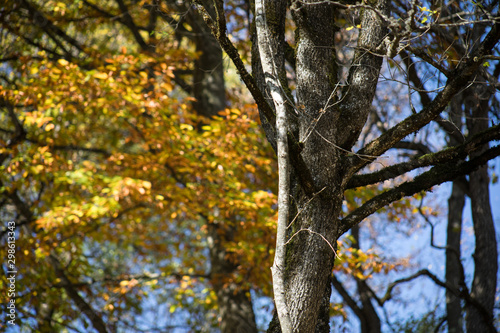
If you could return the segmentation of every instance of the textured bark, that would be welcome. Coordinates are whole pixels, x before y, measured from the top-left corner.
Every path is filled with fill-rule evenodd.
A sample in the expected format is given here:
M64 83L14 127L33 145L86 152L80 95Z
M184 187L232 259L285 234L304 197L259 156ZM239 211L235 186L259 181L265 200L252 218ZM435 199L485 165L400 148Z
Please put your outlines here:
M334 6L328 3L312 4L312 2L297 1L292 3L292 14L297 26L298 43L296 51L297 101L301 113L298 115L299 131L299 139L303 144L302 156L313 178L315 188L318 194L310 196L301 187L293 191L293 198L299 212L290 228L290 238L287 250L286 273L286 284L288 307L292 321L294 332L329 332L329 300L331 292L331 284L330 277L333 266L338 229L338 218L340 214L343 195L342 181L344 172L341 160L343 151L338 148L339 144L349 149L367 118L366 106L371 104L374 94L382 58L367 52L358 54L349 81L350 89L345 92L344 104L334 105L337 101L337 67L335 62L334 31ZM362 24L366 29L359 41L361 47L372 49L380 44L384 34L379 17L367 10L363 16ZM359 89L364 90L363 97L357 96L356 104L351 94ZM365 79L359 79L367 71L372 74ZM349 124L348 130L343 124Z
M260 60L266 83L272 98L276 112L277 154L279 174L278 187L278 221L276 237L276 246L274 262L272 268L274 298L282 333L292 333L292 324L286 298L284 276L285 268L286 230L289 222L290 204L290 164L287 133L289 128L286 102L287 96L284 88L280 82L280 76L284 77L285 73L284 64L284 35L286 11L286 0L277 1L275 0L269 1L255 0L255 17L256 31L259 41L259 48Z
M294 332L329 332L329 318L323 300L329 299L330 275L333 267L334 255L331 245L336 246L336 238L337 220L341 206L341 191L335 178L336 169L339 155L334 146L326 143L318 133L335 143L335 123L339 113L331 107L335 99L328 100L335 87L337 74L334 70L335 51L333 42L334 28L333 7L327 4L313 5L296 1L292 13L297 26L298 42L296 50L297 104L304 109L299 119L300 141L304 142L302 156L314 179L316 189L320 190L326 187L325 191L311 200L301 189L294 195L294 201L301 212L291 228L292 239L287 247L286 284L288 304L293 324ZM305 140L311 129L317 130ZM322 114L321 121L315 122Z

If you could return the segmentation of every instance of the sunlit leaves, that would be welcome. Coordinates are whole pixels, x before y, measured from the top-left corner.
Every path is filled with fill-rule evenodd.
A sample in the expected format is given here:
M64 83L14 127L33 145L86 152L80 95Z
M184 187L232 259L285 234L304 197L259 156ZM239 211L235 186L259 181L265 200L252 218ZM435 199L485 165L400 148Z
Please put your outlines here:
M275 196L274 191L275 167L271 151L260 131L256 106L240 104L223 111L217 119L203 119L192 113L192 99L179 92L174 81L174 70L189 68L188 61L195 55L186 50L170 48L161 57L129 53L123 48L119 52L98 54L84 65L65 59L52 59L44 52L20 58L16 68L17 87L0 86L0 95L15 107L16 116L26 132L26 139L17 145L1 148L8 157L2 166L2 193L19 193L26 200L35 202L32 236L19 241L26 252L22 258L25 281L19 290L33 290L38 285L48 285L49 291L42 297L48 301L61 293L61 287L50 288L59 283L47 259L52 253L60 257L69 274L96 309L106 314L111 321L128 311L140 312L141 300L152 290L174 286L170 293L176 302L171 309L200 307L206 311L216 306L215 295L207 287L208 280L188 276L209 274L206 250L207 223L238 228L238 234L226 246L241 264L231 279L268 292L269 274L260 268L270 266L270 246L273 242ZM63 305L53 302L54 310L63 312L68 323L77 318L69 300ZM154 283L142 273L151 270L156 274ZM5 130L15 133L15 124L7 121ZM54 2L54 13L62 13L65 9ZM22 302L29 307L36 306L35 300L26 299ZM38 270L28 270L30 266L44 267ZM179 281L170 277L183 276ZM3 112L1 118L10 119Z
M338 242L338 257L335 266L335 270L339 271L354 277L360 280L364 280L372 278L374 274L382 273L386 274L393 270L404 267L398 262L392 262L386 259L382 258L372 250L364 251L356 247L353 247L353 238L347 238L346 240Z

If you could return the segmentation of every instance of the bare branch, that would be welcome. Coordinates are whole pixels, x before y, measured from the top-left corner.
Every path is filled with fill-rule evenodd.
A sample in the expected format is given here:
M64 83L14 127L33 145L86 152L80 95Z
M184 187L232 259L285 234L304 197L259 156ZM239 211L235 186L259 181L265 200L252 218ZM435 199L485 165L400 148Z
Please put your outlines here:
M221 46L233 62L241 78L259 107L264 113L269 123L275 124L276 118L273 110L264 97L257 85L252 75L247 70L236 48L229 39L226 34L226 24L224 16L220 15L217 22L211 17L205 7L199 4L198 9L202 15L203 19L210 28L213 34L219 42Z
M465 159L470 153L479 149L487 142L500 139L500 125L497 125L475 135L461 145L442 150L436 153L427 154L415 159L386 167L379 171L367 174L357 175L353 176L349 181L347 185L347 189L369 185L391 179L418 168L446 163L458 159Z
M77 40L72 37L68 35L51 21L47 19L47 17L41 12L35 8L35 6L26 0L21 0L21 4L28 10L30 14L42 29L48 33L53 32L60 37L69 44L74 47L80 52L85 53L84 49ZM55 41L56 41L55 37L50 37ZM71 54L68 55L71 56Z
M427 269L423 269L410 276L405 278L399 279L389 284L385 294L382 298L377 297L372 290L372 294L377 301L380 306L384 306L384 303L392 299L392 292L395 287L400 284L404 283L409 282L417 278L422 276L426 276L429 278L437 285L444 288L454 294L456 297L463 298L465 302L472 305L478 309L482 315L484 320L488 323L489 327L489 332L496 332L493 323L493 319L479 302L472 297L465 286L459 289L447 282L441 281L437 276L433 274Z
M438 114L444 110L453 96L465 86L482 64L481 59L484 56L489 54L500 38L500 24L495 24L490 31L484 40L472 54L458 66L444 88L434 99L429 105L425 106L421 112L410 116L393 127L379 137L362 148L358 153L366 155L380 155L392 147L399 141L409 134L418 130L437 117ZM352 175L368 163L354 156L349 158L352 165L350 172Z
M431 187L454 179L463 175L468 174L495 157L500 156L500 146L496 146L487 150L480 155L466 162L454 161L438 165L416 177L411 181L406 182L371 199L358 208L341 220L341 225L339 233L339 237L346 232L353 226L359 223L365 218L385 206L406 196L410 196L419 192L430 189Z

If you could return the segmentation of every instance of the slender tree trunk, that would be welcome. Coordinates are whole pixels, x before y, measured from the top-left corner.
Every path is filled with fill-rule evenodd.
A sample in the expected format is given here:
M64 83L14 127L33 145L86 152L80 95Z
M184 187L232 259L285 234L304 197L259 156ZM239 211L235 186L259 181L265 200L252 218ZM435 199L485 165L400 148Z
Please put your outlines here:
M462 216L465 203L465 194L464 190L460 185L460 180L457 180L452 183L452 191L448 201L448 215L445 276L446 282L460 290L463 282L463 270L461 264L461 246ZM463 320L461 299L454 295L450 290L446 290L446 302L448 333L463 333ZM460 133L461 132L463 111L462 108L463 94L458 94L452 101L450 105L450 118ZM449 146L454 146L460 144L454 135L450 134L449 141Z
M493 323L493 310L495 299L497 283L498 261L498 253L495 228L490 204L488 166L484 165L469 175L469 196L471 200L471 206L475 237L475 251L473 255L475 263L474 276L471 289L471 296L479 305L473 306L469 304L466 309L466 327L468 332L496 332ZM471 136L488 129L488 117L490 100L494 93L494 88L484 84L484 78L480 75L475 79L479 82L467 89L463 104L465 109L467 128ZM477 42L485 29L485 25L479 25L472 34L472 39ZM470 155L471 159L489 148L486 143L482 148Z
M495 228L490 206L488 168L486 164L470 174L469 181L472 215L476 242L474 255L475 267L474 276L471 289L471 296L481 305L482 309L471 305L467 306L466 325L468 332L494 332L493 321L493 310L495 299L497 283L498 259L498 254ZM489 101L491 94L484 85L477 85L470 89L469 99L463 103L468 109L467 126L470 134L476 134L488 128L488 121ZM481 150L474 153L472 157L487 149L487 145Z
M498 262L498 255L495 229L491 211L489 193L489 184L487 166L483 166L477 171L470 175L470 190L472 213L476 243L474 256L475 266L474 277L471 290L471 296L481 304L486 313L474 306L468 306L466 320L468 332L487 332L491 331L493 316L493 309L496 293Z
M284 88L280 82L279 77L284 74L284 35L286 11L286 0L277 0L271 1L255 0L255 16L256 30L259 41L259 52L266 83L273 100L274 108L276 110L277 154L279 174L278 189L278 219L275 256L272 268L274 299L282 333L292 333L292 325L285 292L285 283L284 276L287 227L289 223L290 203L290 165L287 132L289 128L289 111L286 106L287 97ZM270 31L279 31L282 33L271 34Z
M446 282L460 290L462 281L462 272L460 260L460 247L462 224L462 215L465 202L465 194L455 180L452 186L452 192L448 200L448 215L447 238L446 263L445 276ZM461 300L448 290L446 290L446 301L448 333L463 333L463 322Z

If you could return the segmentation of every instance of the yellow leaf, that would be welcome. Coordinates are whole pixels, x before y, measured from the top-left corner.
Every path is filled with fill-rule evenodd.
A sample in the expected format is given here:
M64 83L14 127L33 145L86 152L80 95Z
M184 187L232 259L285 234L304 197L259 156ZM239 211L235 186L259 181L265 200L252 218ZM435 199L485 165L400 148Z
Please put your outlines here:
M100 72L96 72L98 73L93 74L94 77L98 79L103 79L103 80L108 78L108 75L106 73Z
M59 59L57 62L61 65L63 66L67 66L69 63L67 60L63 59Z

